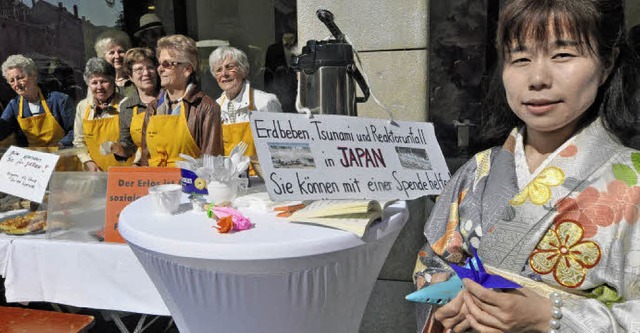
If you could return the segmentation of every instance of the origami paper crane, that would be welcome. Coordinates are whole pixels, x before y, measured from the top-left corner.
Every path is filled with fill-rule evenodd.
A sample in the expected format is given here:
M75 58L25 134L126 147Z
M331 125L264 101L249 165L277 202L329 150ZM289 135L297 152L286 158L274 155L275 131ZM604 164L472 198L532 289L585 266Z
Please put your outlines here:
M474 258L468 258L465 268L454 264L451 266L457 275L453 276L447 281L431 285L409 294L405 298L410 301L422 303L428 303L436 305L443 305L447 303L456 296L463 287L462 279L468 278L481 285L486 288L494 288L509 289L522 288L519 284L513 282L498 275L491 274L486 272L483 265L474 248L471 248Z

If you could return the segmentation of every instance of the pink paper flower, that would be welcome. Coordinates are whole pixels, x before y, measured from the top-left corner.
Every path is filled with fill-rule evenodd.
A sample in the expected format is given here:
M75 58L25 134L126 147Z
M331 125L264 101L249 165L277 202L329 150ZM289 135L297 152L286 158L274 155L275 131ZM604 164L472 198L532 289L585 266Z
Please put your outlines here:
M212 210L215 215L219 218L223 218L229 216L231 216L233 223L233 231L239 231L246 230L250 229L253 225L250 220L246 217L239 211L233 208L229 207L213 207Z

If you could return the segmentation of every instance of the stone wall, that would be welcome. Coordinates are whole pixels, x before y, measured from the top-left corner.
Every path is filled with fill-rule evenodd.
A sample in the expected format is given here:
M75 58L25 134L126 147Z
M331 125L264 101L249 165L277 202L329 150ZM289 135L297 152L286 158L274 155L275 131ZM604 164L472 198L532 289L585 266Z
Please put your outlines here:
M334 14L336 24L352 43L359 53L363 64L361 71L368 76L371 90L394 114L395 119L410 121L426 121L428 117L428 103L427 99L428 81L427 77L428 63L428 28L428 0L382 0L378 1L358 0L351 1L331 0L297 0L298 28L298 43L301 48L309 40L320 40L331 37L331 33L316 17L316 9L327 9ZM404 300L404 296L413 290L411 275L417 251L423 243L422 229L430 207L430 201L425 198L408 203L411 215L407 224L399 236L378 278L361 323L360 332L365 333L388 332L415 332L414 305ZM378 118L387 118L386 112L370 98L368 102L358 105L358 114L363 117Z

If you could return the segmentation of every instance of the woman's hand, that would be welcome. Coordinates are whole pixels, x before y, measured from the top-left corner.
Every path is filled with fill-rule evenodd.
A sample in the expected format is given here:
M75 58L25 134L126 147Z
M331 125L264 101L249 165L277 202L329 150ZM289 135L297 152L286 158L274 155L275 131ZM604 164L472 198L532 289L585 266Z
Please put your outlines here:
M445 329L451 329L455 332L463 332L470 327L465 317L468 312L462 296L464 290L461 290L456 297L442 307L437 308L433 314L434 318L441 323ZM445 272L432 274L431 285L446 281L450 278L451 274Z
M434 313L434 318L442 324L445 329L450 329L454 332L464 332L471 327L466 317L469 312L464 301L464 295L465 291L461 290L455 298L443 306L437 309Z
M110 146L110 153L112 153L119 156L124 157L125 155L124 149L122 145L116 142L113 142Z
M104 171L93 161L88 161L84 163L84 167L86 171L95 172Z
M512 332L529 331L546 332L549 328L549 322L552 318L552 303L549 298L541 296L535 292L525 287L518 289L513 289L503 292L488 289L468 279L462 279L467 291L462 293L468 314L466 316L468 323L473 330L480 332Z

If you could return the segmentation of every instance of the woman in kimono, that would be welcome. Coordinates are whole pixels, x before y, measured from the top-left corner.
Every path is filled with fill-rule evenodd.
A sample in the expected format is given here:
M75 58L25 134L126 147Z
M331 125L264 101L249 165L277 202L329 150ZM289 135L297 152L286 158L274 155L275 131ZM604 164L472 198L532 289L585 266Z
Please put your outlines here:
M482 133L489 140L502 140L501 145L479 153L456 172L439 198L424 229L427 242L418 255L414 277L417 288L444 282L451 276L451 264L463 264L475 248L487 270L520 284L523 288L506 290L490 289L468 279L463 279L464 288L448 303L440 307L424 305L418 307L419 331L428 332L443 328L456 332L557 332L636 332L640 331L640 185L640 152L624 146L638 127L637 106L633 94L636 90L635 67L625 36L623 8L621 0L509 0L501 10L496 42L501 65Z

